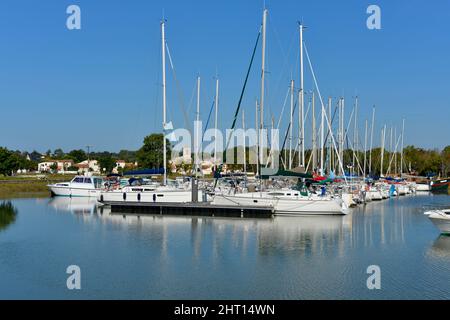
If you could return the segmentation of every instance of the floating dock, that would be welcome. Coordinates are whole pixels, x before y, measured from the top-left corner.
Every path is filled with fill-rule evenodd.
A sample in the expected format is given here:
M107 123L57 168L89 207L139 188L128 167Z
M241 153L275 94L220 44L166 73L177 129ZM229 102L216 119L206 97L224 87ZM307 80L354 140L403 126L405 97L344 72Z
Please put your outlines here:
M215 205L208 202L173 203L167 203L159 202L151 203L129 202L124 201L122 202L109 202L104 205L110 205L112 214L132 214L165 215L188 216L230 217L237 218L272 218L274 212L272 207L246 207Z

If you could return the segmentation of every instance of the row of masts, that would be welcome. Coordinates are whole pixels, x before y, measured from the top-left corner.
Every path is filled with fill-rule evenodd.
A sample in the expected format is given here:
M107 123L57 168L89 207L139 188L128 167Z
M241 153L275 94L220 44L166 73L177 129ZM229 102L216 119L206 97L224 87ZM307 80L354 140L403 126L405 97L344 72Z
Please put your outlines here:
M294 124L295 84L293 78L290 82L290 107L288 136L289 140L288 153L285 149L284 167L290 170L298 166L306 171L314 171L321 175L336 171L339 175L344 175L344 150L352 150L351 171L352 175L359 174L365 177L372 171L372 155L375 119L375 108L373 106L369 140L368 120L365 121L364 147L362 165L360 161L360 148L358 118L358 97L355 98L355 103L347 128L345 121L345 101L343 97L339 98L337 107L338 115L337 142L335 141L332 125L332 98L328 97L328 113L325 108L319 91L318 94L321 106L319 131L317 130L316 109L316 89L318 92L318 86L307 51L307 56L316 87L311 93L310 103L311 111L311 146L310 159L306 160L305 135L306 120L304 100L305 96L304 87L304 47L303 32L305 27L299 22L299 51L300 67L299 74L300 86L297 93L298 111L298 141L295 147L294 142ZM263 138L265 116L264 118L265 99L266 27L268 10L264 9L263 14L261 32L262 33L260 95L255 104L255 127L259 128L257 136L257 153L258 157L257 172L260 172L264 157ZM392 173L391 168L392 161L394 161L393 171L397 174L397 147L400 142L400 173L402 173L403 165L404 119L401 133L398 137L391 127L390 132L390 151L396 150L389 160L389 168L387 173ZM166 115L166 55L165 22L164 19L161 23L162 47L163 128L166 129L167 122ZM201 164L201 144L197 139L194 143L194 154L195 174L197 177ZM214 120L214 129L218 130L219 86L219 80L216 76L214 105L215 109ZM383 170L384 154L387 128L385 124L381 131L381 177L384 173ZM167 143L164 137L163 148L164 185L167 181ZM198 124L200 120L200 76L197 76L197 101L196 118ZM348 131L351 121L353 121L353 142L349 144ZM214 142L214 163L218 162L217 153L217 138ZM201 135L199 126L197 124L195 136L199 139ZM245 114L242 110L242 126L245 133ZM246 151L245 136L244 138L244 156ZM268 159L273 165L274 159ZM347 140L347 149L344 147ZM246 169L244 160L244 173Z

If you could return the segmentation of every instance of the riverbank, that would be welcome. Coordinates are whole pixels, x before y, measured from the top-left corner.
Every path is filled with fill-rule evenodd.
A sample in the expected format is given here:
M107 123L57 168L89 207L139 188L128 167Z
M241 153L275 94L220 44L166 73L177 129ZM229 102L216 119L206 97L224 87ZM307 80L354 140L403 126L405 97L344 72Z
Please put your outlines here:
M50 175L48 176L26 176L4 177L0 177L0 199L23 198L43 198L51 196L47 186L47 185L51 183L66 181L70 181L74 176L62 175Z

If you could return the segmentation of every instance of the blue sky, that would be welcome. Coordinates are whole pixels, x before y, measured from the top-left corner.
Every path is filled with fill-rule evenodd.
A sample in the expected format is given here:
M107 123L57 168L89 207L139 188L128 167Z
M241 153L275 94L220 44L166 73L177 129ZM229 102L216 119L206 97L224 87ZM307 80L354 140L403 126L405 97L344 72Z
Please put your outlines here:
M13 149L44 151L61 147L66 151L92 144L96 151L140 148L144 135L161 130L162 114L161 100L160 23L163 13L167 20L166 33L186 107L194 118L195 99L189 107L197 75L202 76L201 117L206 120L214 93L214 78L217 72L221 80L220 127L226 128L230 126L261 19L263 1L211 0L187 1L128 1L110 0L82 1L44 0L39 2L28 0L3 0L0 4L0 104L2 119L0 129L0 145ZM358 94L360 102L360 128L370 116L372 105L377 107L375 144L379 144L379 130L383 124L394 125L400 130L402 117L406 118L405 143L430 148L441 148L449 143L450 99L448 95L450 68L450 3L446 1L363 1L359 0L323 1L268 1L264 2L269 11L267 31L266 122L272 115L278 119L291 77L298 83L298 43L297 20L303 20L308 27L304 36L316 73L323 97L345 95L347 116L351 110L354 96ZM261 54L259 48L243 104L248 118L248 126L254 125L254 100L259 97ZM177 127L185 126L172 71L167 67L168 117ZM66 28L66 9L71 3L81 6L82 29L70 31ZM366 26L366 9L372 3L381 7L381 30L369 30ZM305 68L305 89L313 89L309 71ZM284 129L288 118L287 112L284 117Z

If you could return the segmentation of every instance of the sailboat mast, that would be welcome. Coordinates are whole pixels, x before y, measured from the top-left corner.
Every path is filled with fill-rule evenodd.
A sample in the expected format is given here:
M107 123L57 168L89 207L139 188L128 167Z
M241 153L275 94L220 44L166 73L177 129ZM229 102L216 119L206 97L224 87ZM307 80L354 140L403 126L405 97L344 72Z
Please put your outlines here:
M292 150L293 130L293 121L294 101L294 80L291 80L290 90L291 98L290 105L291 103L290 110L290 124L289 129L290 127L289 134L290 134L289 139L289 168L291 171L292 167Z
M218 115L219 97L219 80L217 77L216 81L216 85L215 102L215 134L217 134L218 126ZM217 136L215 136L214 147L214 163L217 164Z
M372 157L373 139L374 130L375 112L375 106L373 106L372 115L371 131L370 142L369 160L369 164L368 168L369 174L373 171L371 171L372 169L371 165L372 163Z
M167 150L166 139L164 134L166 125L166 64L165 41L165 24L164 19L161 23L162 47L162 81L163 99L162 97L163 103L163 167L164 171L163 180L163 184L166 185L167 181Z
M197 144L196 142L195 162L195 174L196 178L200 169L200 84L201 84L200 80L200 76L198 76L197 79L197 102L196 117L197 125L196 127L197 131L196 138Z
M245 110L242 110L242 122L243 134L242 132L243 138L242 136L243 142L243 150L244 154L243 171L246 176L247 171L246 164L246 158L247 160L246 153L246 147L245 130L246 130L245 123ZM246 181L246 178L245 179Z
M312 95L312 166L313 172L317 167L317 148L316 143L317 145L316 136L316 127L315 108L315 93L313 90Z
M299 26L299 30L300 62L300 82L299 101L300 105L299 112L299 116L300 130L299 134L301 146L301 158L299 154L299 166L305 167L305 148L304 141L305 135L304 137L305 132L304 127L304 89L303 68L304 70L303 63L303 27L302 23Z
M367 149L367 145L368 127L368 122L366 118L365 123L365 130L364 147L364 168L363 173L365 179L366 176L366 167Z
M402 122L402 127L401 142L401 146L400 163L400 177L402 177L403 171L403 157L404 139L404 133L405 119L403 119Z
M324 110L325 109L321 108L321 116L320 135L321 133L320 140L320 174L323 175L324 173Z
M382 128L381 135L381 154L380 173L380 177L383 177L383 165L384 155L385 143L386 125Z
M354 124L354 130L353 135L354 133L353 146L354 151L353 154L353 159L352 168L354 175L355 173L356 160L358 149L358 128L357 124L358 102L358 96L356 96L355 99L355 105Z
M260 130L259 134L261 138L260 139L260 143L262 142L262 138L264 125L264 99L265 71L265 62L266 40L266 31L267 9L264 9L263 13L262 28L262 60L261 79L261 83L260 108ZM263 161L263 157L264 147L259 146L260 157L260 161Z
M329 129L328 127L328 136L330 137L329 142L329 152L328 156L329 168L328 174L330 174L332 169L332 159L333 155L332 150L332 143L331 134L332 136L331 125ZM331 111L332 99L330 96L328 99L328 111L330 122L331 120Z

